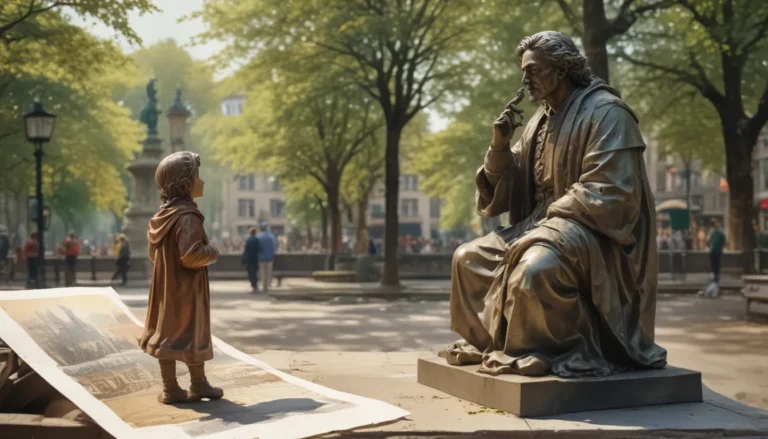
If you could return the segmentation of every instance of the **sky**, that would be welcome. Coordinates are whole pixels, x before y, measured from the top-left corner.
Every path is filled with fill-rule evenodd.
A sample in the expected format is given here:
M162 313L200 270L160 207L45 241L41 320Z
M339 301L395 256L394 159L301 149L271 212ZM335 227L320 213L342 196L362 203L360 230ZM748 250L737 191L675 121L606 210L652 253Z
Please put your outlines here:
M205 26L201 19L179 22L179 19L191 13L202 9L203 0L154 0L155 5L162 11L141 16L137 12L129 15L130 24L143 41L143 46L149 46L159 41L173 38L187 49L193 58L200 60L205 60L215 53L223 45L215 43L198 46L191 45L191 38L205 30ZM140 47L129 45L125 39L116 35L114 31L100 23L94 24L81 19L75 19L75 22L85 27L98 36L104 38L116 38L125 52L129 53L138 49Z
M202 9L204 0L154 0L155 4L161 11L141 16L136 12L129 15L130 25L140 37L144 46L150 46L157 42L172 38L188 50L193 58L199 60L206 60L223 47L223 43L210 43L203 45L192 45L191 41L193 37L205 31L206 27L202 20L198 19L179 22L180 18ZM124 52L131 53L140 47L130 45L125 39L118 35L111 29L100 23L95 23L75 17L74 22L84 27L97 36L108 39L112 38L118 41ZM434 132L442 130L448 125L449 121L432 111L427 110L429 117L429 129ZM228 74L224 70L224 75Z

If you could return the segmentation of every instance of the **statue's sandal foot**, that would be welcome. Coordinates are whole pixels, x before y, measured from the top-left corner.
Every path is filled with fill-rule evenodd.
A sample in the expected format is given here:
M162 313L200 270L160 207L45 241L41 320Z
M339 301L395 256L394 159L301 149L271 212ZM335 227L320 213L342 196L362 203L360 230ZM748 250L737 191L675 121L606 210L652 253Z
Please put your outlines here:
M174 388L164 389L158 396L158 402L165 404L172 404L184 402L188 402L188 395L187 391L177 386Z
M211 386L207 380L200 382L193 382L190 387L188 394L188 401L199 401L204 398L213 400L222 398L224 394L223 390L220 388Z

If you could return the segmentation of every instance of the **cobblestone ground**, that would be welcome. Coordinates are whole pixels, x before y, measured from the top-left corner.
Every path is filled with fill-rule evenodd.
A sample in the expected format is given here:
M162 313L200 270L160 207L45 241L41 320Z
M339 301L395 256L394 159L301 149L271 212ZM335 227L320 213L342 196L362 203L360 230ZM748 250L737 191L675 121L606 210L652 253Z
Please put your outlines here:
M390 301L347 298L323 302L275 301L262 295L254 296L247 294L248 284L237 281L219 281L212 284L212 309L213 330L216 335L241 350L253 354L268 350L305 351L389 352L404 351L434 351L455 340L456 336L449 330L448 301L413 302L405 300ZM657 342L669 351L668 359L671 365L702 371L705 385L714 391L748 405L768 409L768 319L751 322L744 321L744 301L739 295L733 295L713 300L691 296L669 295L660 297L657 309ZM135 313L144 318L146 289L117 289L123 296L131 298L129 304Z

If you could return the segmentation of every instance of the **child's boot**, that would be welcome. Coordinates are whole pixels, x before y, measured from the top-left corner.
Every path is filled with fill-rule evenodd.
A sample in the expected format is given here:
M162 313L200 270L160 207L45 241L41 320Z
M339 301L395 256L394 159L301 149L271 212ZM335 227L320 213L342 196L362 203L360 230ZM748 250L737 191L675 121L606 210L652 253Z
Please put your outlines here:
M161 376L163 381L163 390L158 396L158 401L164 404L172 404L187 401L188 396L186 390L182 389L179 385L176 378L176 362L173 360L159 360L161 372Z
M188 397L188 401L198 401L204 398L213 399L218 399L222 398L224 393L221 388L211 386L205 375L204 367L204 363L197 363L187 364L190 374L191 385L189 390Z

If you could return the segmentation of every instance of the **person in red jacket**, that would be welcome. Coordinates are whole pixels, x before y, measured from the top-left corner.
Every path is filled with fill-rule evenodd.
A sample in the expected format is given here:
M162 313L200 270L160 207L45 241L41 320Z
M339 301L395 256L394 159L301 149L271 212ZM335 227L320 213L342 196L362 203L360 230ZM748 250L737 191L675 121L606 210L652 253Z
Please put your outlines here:
M29 239L26 242L24 248L24 258L27 262L28 279L27 280L27 287L38 287L38 279L39 251L38 232L32 232Z
M65 256L65 284L67 287L76 285L76 269L77 259L80 253L80 244L75 234L76 233L70 233L66 239L62 243L59 252Z

